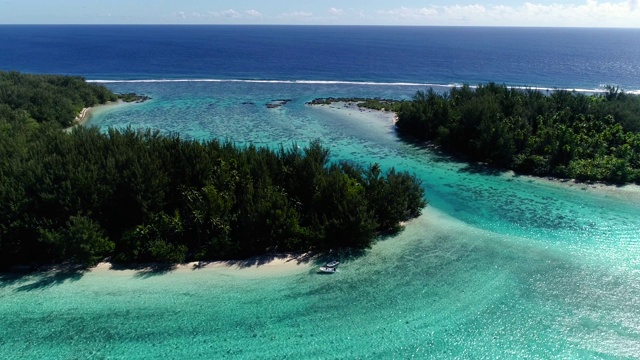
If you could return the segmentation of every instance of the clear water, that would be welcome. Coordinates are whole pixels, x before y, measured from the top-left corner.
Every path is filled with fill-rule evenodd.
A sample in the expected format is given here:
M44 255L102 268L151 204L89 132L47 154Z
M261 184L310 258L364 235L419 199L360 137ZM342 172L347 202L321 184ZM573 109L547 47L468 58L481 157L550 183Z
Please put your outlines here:
M108 85L117 91L134 91L154 97L148 103L100 108L87 125L102 127L151 127L195 139L230 138L240 145L303 145L318 137L331 148L334 160L344 159L413 171L423 180L430 203L421 217L410 222L399 236L381 240L363 256L343 263L336 275L318 275L313 261L292 267L227 265L199 270L184 269L158 274L132 270L98 271L72 276L59 275L5 278L0 289L0 358L407 358L411 357L480 358L537 358L634 357L640 354L640 207L637 192L600 191L581 185L570 186L506 174L485 174L460 163L443 160L423 149L398 141L388 115L351 110L340 113L303 104L316 96L411 96L412 87L384 87L355 85L204 83L121 83ZM294 100L279 109L268 109L264 104L283 97Z
M516 85L596 89L602 84L618 84L626 90L639 90L638 30L449 28L171 27L0 26L0 69L82 75L92 79L212 79L217 81L105 83L115 91L143 93L154 98L147 103L98 108L87 126L150 128L192 139L229 139L240 145L280 146L303 145L317 138L331 148L333 159L379 164L417 173L426 189L430 205L397 236L381 240L361 257L344 261L335 275L317 275L314 261L285 266L233 263L197 270L183 269L162 273L131 270L100 270L79 274L58 273L0 278L0 359L319 358L638 358L640 354L640 196L637 187L601 190L585 185L562 184L502 173L492 174L438 156L425 149L398 140L388 115L305 106L305 102L320 96L353 96L407 98L425 86L391 85L387 83L436 83L445 88L450 84L491 80ZM264 104L276 99L293 99L283 107L269 110Z

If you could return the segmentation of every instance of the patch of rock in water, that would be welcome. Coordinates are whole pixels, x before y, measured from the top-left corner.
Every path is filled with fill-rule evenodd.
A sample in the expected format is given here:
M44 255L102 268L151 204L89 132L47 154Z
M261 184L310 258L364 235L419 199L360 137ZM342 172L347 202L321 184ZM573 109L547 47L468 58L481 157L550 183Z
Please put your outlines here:
M151 99L152 98L146 95L142 95L134 93L119 93L121 94L117 94L118 98L122 101L132 103L130 102L141 103L147 101Z
M278 108L282 106L287 104L287 103L292 101L292 99L274 99L276 100L271 100L270 102L266 104L266 107L270 109Z

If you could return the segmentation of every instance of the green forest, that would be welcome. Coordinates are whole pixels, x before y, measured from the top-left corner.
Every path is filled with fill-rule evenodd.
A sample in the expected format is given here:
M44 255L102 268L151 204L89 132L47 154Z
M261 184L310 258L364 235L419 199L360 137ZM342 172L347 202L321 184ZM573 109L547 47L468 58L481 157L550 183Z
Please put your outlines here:
M66 128L72 125L76 117L83 108L118 100L118 96L103 86L88 84L83 77L47 75L24 74L16 72L0 72L0 119L9 120L13 122L18 118L24 119L29 118L39 123L51 122L56 123Z
M187 140L153 131L109 130L105 133L95 128L78 127L69 133L61 130L71 124L82 108L114 100L116 96L103 86L87 83L80 77L0 73L0 245L0 269L17 264L54 264L67 262L89 266L106 259L123 264L155 262L170 264L196 260L240 259L269 252L312 251L320 252L344 248L366 249L380 233L399 231L401 221L417 216L426 204L423 188L415 176L394 170L382 171L377 164L365 165L330 162L330 151L317 141L302 149L295 144L277 149L236 146L232 143L213 140L205 142Z
M469 85L453 88L448 93L439 94L432 90L417 92L412 101L405 101L394 104L398 117L397 132L406 137L428 141L440 147L443 151L457 155L468 161L482 162L496 167L514 170L518 173L588 181L599 181L618 184L640 183L640 96L623 93L618 88L608 87L606 92L592 95L560 90L547 93L532 89L520 90L490 83L472 89Z

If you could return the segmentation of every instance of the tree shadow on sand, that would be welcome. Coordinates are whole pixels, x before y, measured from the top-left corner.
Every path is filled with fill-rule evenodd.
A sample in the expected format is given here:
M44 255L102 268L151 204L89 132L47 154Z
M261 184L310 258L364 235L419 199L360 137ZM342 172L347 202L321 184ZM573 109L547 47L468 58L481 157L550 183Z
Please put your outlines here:
M495 176L499 176L505 173L507 170L490 166L490 165L479 163L469 163L463 167L458 170L459 173L465 173L482 175Z
M67 282L74 282L80 280L87 271L86 267L74 265L62 265L35 272L27 273L4 273L0 274L0 288L19 285L13 290L23 292L47 289L56 286L61 285Z
M297 265L306 264L310 264L314 266L321 266L333 260L343 261L347 261L366 255L366 249L341 249L339 250L333 250L326 252L310 252L298 253L268 254L241 260L228 260L220 262L229 267L236 267L241 269L255 267L259 267L267 264L275 260L283 260L288 263L292 262ZM199 262L193 265L192 270L197 270L205 267L211 262Z
M175 265L166 265L164 266L160 266L147 268L138 270L134 277L137 278L149 278L164 275L173 271L178 267Z
M273 254L268 254L256 256L241 260L231 260L221 261L225 264L230 267L246 268L263 266L275 260L283 260L286 262L294 262L298 265L307 263L313 260L316 254L311 252L305 252L307 253ZM193 270L196 270L195 265Z
M135 272L134 278L149 278L164 275L169 273L173 271L177 268L177 264L150 263L148 264L122 264L112 263L110 266L110 270L119 271L128 271L133 270Z
M194 271L205 268L207 265L218 262L229 267L235 267L240 269L263 266L275 260L283 260L288 263L293 261L296 265L309 264L315 267L324 265L328 262L336 260L342 262L349 261L366 255L368 249L341 249L325 252L315 252L268 254L241 260L211 261L202 261L194 263L190 269ZM15 287L14 291L26 291L43 290L69 282L79 281L89 269L78 265L59 265L34 272L14 272L0 273L0 288ZM164 264L160 263L144 264L119 264L115 263L110 265L109 270L116 271L135 271L134 278L142 279L165 275L176 270L179 264ZM397 232L381 234L377 241L382 241L397 234Z

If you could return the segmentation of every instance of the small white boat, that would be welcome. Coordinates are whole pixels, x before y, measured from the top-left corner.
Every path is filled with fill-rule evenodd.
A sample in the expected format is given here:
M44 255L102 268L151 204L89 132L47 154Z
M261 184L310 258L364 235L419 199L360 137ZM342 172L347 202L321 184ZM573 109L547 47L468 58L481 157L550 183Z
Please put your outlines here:
M335 273L337 271L336 267L333 267L323 266L319 268L319 272L326 273Z
M334 260L331 261L327 263L326 263L325 267L329 267L334 268L341 263L338 262L340 261Z

